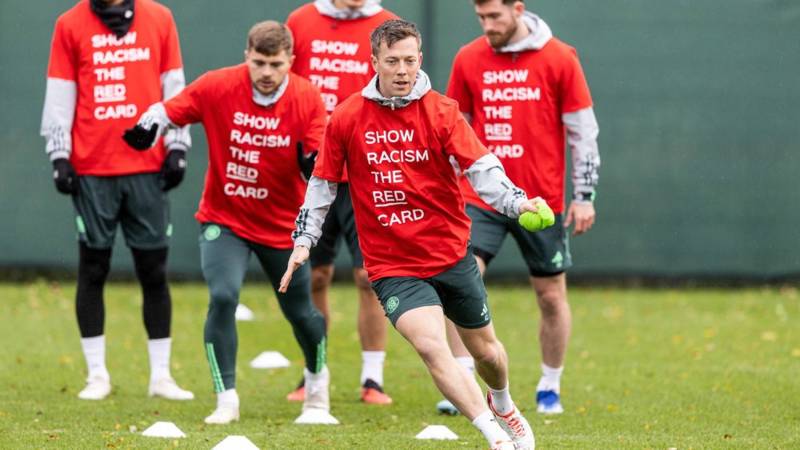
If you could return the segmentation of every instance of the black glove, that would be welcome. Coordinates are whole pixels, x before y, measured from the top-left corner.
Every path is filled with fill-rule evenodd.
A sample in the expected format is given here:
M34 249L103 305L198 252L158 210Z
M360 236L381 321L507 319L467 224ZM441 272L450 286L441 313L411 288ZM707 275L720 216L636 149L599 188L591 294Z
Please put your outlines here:
M168 191L174 188L180 184L184 177L187 165L186 158L186 151L175 149L168 152L163 164L160 174L162 191Z
M61 193L69 195L75 195L78 191L78 181L76 172L67 158L58 158L52 162L54 171L53 172L53 176L56 189Z
M318 150L314 150L305 155L304 148L302 142L298 142L296 147L297 149L297 159L300 169L303 180L307 182L310 178L313 172L314 167L316 159L318 154Z
M158 126L154 123L149 130L137 124L132 128L126 130L123 135L123 139L132 147L137 150L142 151L149 149L155 143Z

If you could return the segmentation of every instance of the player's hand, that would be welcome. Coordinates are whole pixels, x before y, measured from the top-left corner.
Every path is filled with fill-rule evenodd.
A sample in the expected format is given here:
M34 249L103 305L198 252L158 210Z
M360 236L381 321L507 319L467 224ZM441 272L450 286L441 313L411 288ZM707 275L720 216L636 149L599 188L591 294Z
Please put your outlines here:
M520 204L519 211L519 216L526 212L530 212L534 213L538 212L538 204L545 204L546 206L546 201L542 198L537 196L536 198L529 199L524 202Z
M77 175L69 160L65 158L58 158L53 161L53 176L56 189L61 193L69 195L74 195L78 193L78 184Z
M286 293L294 272L309 259L310 251L306 246L295 246L288 262L286 271L281 280L278 291L281 293Z
M311 178L318 153L318 150L314 150L306 154L302 142L298 142L296 147L297 153L297 159L303 180L307 182Z
M162 191L167 192L180 184L184 177L187 165L186 156L186 151L175 149L168 152L161 169L160 175Z
M595 218L595 210L592 202L580 202L572 201L568 209L564 225L565 228L570 226L574 221L573 235L579 235L589 231L593 225Z
M145 128L138 124L131 128L124 131L123 138L127 144L135 149L141 151L147 150L155 144L158 129L158 125L154 124L148 129Z

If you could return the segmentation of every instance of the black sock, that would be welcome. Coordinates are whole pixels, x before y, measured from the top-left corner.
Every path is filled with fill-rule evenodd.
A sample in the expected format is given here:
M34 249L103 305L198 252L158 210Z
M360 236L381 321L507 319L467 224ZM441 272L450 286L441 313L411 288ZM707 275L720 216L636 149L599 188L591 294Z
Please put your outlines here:
M167 248L151 250L144 250L131 248L137 276L141 284L143 299L143 317L149 340L170 337L171 309L171 299L166 277L166 265L168 250Z

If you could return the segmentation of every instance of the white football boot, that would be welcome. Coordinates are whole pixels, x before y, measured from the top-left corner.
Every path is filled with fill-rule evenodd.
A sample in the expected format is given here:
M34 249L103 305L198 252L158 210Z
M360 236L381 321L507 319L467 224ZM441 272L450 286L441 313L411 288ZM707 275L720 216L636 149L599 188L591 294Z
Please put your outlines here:
M224 425L239 420L239 408L231 405L219 405L211 414L203 420L207 424Z
M491 393L487 392L487 403L490 410L503 430L507 432L514 442L516 449L523 450L531 450L535 449L535 438L532 429L527 421L515 405L512 411L504 415L499 414L495 409L491 400Z
M301 415L295 421L296 424L316 424L333 425L340 424L338 420L330 414L329 385L330 381L329 379L330 375L327 366L317 374L312 374L306 369L304 370L305 376L305 398Z
M87 383L84 389L78 393L78 398L85 400L101 400L107 397L110 393L111 389L110 378L99 376L95 376L87 379Z
M516 450L517 448L515 444L511 441L499 441L492 445L491 450Z
M171 400L191 400L195 398L191 391L185 390L179 387L175 381L175 380L170 377L165 377L151 382L149 386L148 395L152 397L156 396Z

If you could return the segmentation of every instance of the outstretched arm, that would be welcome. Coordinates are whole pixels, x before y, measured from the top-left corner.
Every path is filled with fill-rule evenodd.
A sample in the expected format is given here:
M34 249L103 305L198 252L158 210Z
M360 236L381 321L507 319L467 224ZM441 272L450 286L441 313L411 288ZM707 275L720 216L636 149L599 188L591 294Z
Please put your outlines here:
M162 96L164 103L179 94L185 88L185 78L183 68L168 70L161 75L162 92ZM191 146L191 136L189 131L190 127L189 124L182 127L167 127L164 136L164 143L167 150L179 150L188 151Z
M512 218L518 218L521 213L529 209L521 209L528 201L527 194L519 188L508 178L500 161L495 155L489 153L474 162L464 173L473 188L482 200L502 214ZM533 205L532 213L536 211Z
M163 103L159 102L150 106L146 112L141 116L134 127L126 130L123 135L123 139L132 147L137 150L146 150L152 147L156 142L158 137L161 136L171 123L164 107Z
M289 259L286 272L282 278L279 288L279 292L286 292L294 272L308 260L311 248L317 243L322 234L322 226L327 215L328 211L336 196L338 184L313 176L309 180L304 203L296 220L297 227L292 236L295 245L294 250Z

